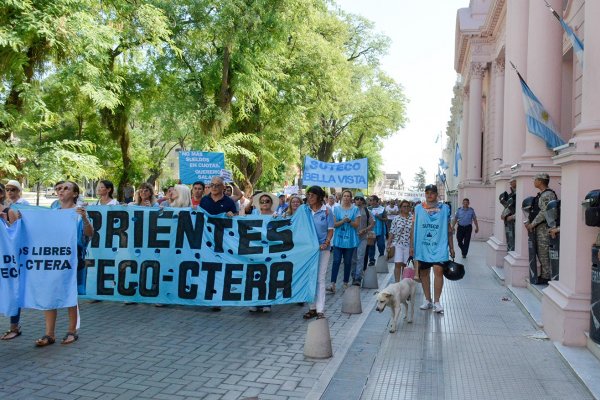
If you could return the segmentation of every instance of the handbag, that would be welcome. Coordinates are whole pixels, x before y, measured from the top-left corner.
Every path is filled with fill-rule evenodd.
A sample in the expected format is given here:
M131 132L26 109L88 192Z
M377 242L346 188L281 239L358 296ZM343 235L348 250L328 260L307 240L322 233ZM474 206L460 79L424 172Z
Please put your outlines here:
M387 259L390 260L394 258L395 254L395 246L393 245L389 247L388 246L386 251L387 255Z
M370 230L367 234L367 244L370 246L374 245L376 240L376 236L375 232L371 231Z

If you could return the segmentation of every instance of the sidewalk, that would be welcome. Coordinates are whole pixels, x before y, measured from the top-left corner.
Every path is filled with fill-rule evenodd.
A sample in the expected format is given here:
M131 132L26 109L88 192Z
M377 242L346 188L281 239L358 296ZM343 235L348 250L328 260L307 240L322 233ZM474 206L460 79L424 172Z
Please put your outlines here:
M500 285L485 264L485 243L472 243L468 258L464 261L467 272L463 281L445 283L442 299L445 310L444 316L416 309L414 323L401 322L395 334L387 333L386 326L390 317L389 311L379 314L373 311L321 399L339 399L340 390L351 389L346 399L542 399L592 399L592 395L567 365L554 346L541 331L537 331L529 320L512 300L506 288ZM417 306L423 302L422 290L418 291Z
M374 305L373 290L361 291L364 314L350 315L341 313L342 291L327 296L326 313L330 327L334 357L328 360L307 360L303 354L307 323L302 317L309 307L296 305L274 306L271 314L249 313L246 307L223 308L222 312L213 312L207 307L187 307L173 306L158 308L151 305L125 305L113 302L89 303L84 301L80 304L81 314L80 339L68 347L58 344L67 328L66 310L60 310L57 325L57 344L42 348L34 348L34 340L44 334L43 312L34 310L23 310L21 321L23 335L13 340L0 342L0 398L23 399L103 399L169 399L241 399L258 396L261 400L316 399L320 397ZM8 318L0 317L0 329L5 330L9 325ZM387 277L379 274L380 283ZM337 281L341 288L341 273Z
M414 324L400 323L396 334L387 333L389 311L380 314L374 311L374 290L361 290L363 314L349 315L340 313L342 293L327 296L326 312L330 326L334 356L328 360L311 360L304 357L303 350L307 324L301 317L307 308L295 305L275 306L271 314L251 314L244 308L225 308L219 313L204 307L154 307L150 305L129 305L107 302L81 305L82 325L78 342L68 346L57 344L43 348L34 348L34 340L42 335L44 325L42 311L24 310L22 318L23 335L14 340L0 343L0 398L25 399L169 399L292 399L538 399L592 399L591 395L567 366L550 341L537 339L537 331L484 264L485 243L474 243L467 262L467 275L462 281L448 283L444 289L445 316L416 309ZM66 331L66 311L60 310L56 333L59 340ZM0 329L8 329L8 319L0 316ZM392 276L379 274L380 288ZM424 300L419 289L416 304Z

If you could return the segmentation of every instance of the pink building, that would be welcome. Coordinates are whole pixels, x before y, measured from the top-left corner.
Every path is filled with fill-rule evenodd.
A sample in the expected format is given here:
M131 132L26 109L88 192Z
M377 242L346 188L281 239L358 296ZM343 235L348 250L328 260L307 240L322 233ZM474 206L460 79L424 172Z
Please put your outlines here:
M443 155L453 170L455 143L460 145L462 159L459 163L459 177L448 179L450 187L458 190L458 199L469 197L478 214L481 239L488 240L488 265L503 268L506 286L523 287L527 286L528 270L527 233L522 223L524 216L519 207L524 198L536 194L532 178L536 173L545 172L551 176L550 187L555 190L562 202L560 257L560 280L551 282L543 292L541 306L544 329L553 341L572 346L586 346L590 320L591 274L591 248L600 229L585 226L582 201L589 191L600 187L600 0L547 0L585 43L585 61L581 67L560 24L541 0L471 0L468 8L457 10L455 69L460 74L452 106L452 116L447 130L448 146ZM537 97L545 107L567 145L553 151L546 148L543 140L527 132L521 85L509 62L514 63ZM508 188L508 183L513 178L517 180L516 250L507 252L503 221L499 218L502 208L497 197Z

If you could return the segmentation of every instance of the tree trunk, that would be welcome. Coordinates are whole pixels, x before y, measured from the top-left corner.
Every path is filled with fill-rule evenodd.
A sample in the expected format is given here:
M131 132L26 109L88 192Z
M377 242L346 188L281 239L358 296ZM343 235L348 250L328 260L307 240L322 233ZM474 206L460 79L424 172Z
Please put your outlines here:
M118 185L117 196L119 201L124 201L123 191L124 187L131 183L130 180L130 171L132 163L130 151L130 133L128 127L129 111L124 105L120 105L113 110L105 109L102 110L102 114L103 120L107 127L113 139L117 141L121 149L122 167L121 176Z

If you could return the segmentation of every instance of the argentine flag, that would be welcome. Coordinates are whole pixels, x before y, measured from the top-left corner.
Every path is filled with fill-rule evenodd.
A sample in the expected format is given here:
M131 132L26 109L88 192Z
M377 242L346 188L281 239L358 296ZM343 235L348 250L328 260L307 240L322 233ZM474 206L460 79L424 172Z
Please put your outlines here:
M459 160L462 160L462 156L460 150L458 142L457 141L455 148L454 170L454 176L457 177L458 177L459 174L458 169Z
M440 158L439 161L439 168L440 166L442 170L446 170L449 167L446 161L442 158Z
M541 138L545 141L547 147L551 149L565 144L564 140L558 135L557 130L548 113L526 83L518 71L516 71L521 84L523 95L523 99L527 124L527 130L532 134Z
M580 67L583 68L583 53L584 47L583 43L575 34L571 28L563 19L550 5L546 0L546 5L550 11L556 18L560 23L572 44L573 50L577 57Z
M577 57L580 67L583 68L583 53L584 47L583 43L575 34L569 25L561 18L559 20L567 36L570 40L572 44L573 50Z

